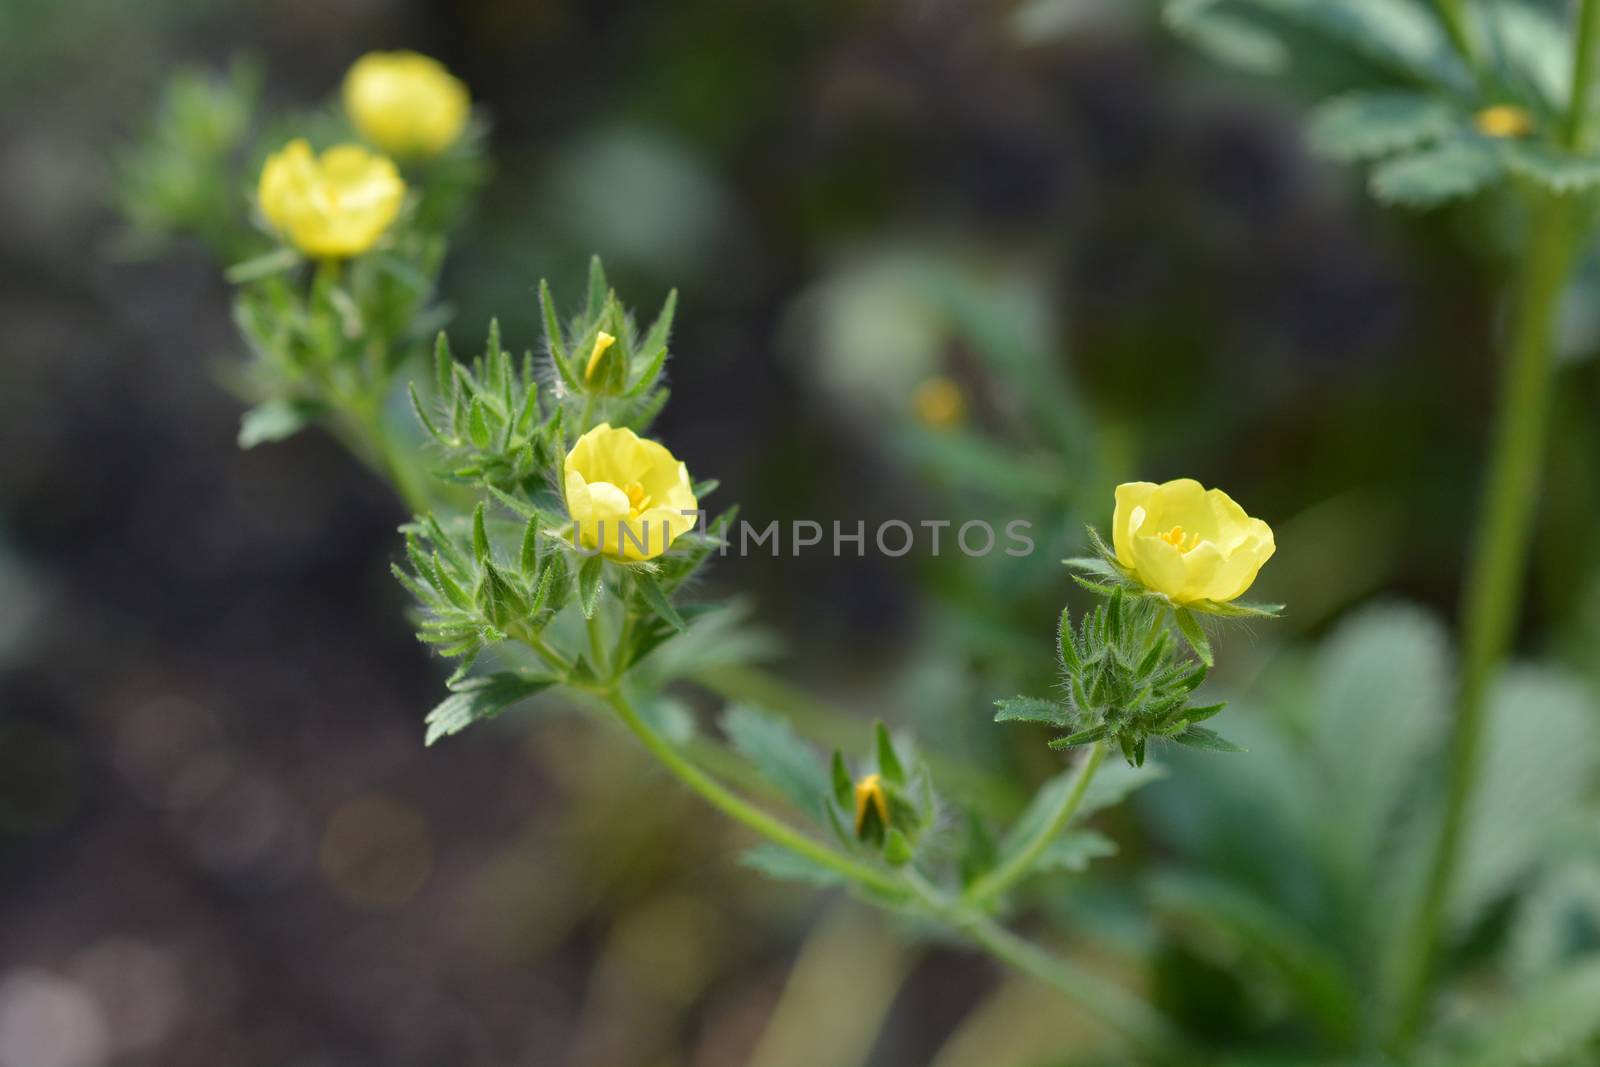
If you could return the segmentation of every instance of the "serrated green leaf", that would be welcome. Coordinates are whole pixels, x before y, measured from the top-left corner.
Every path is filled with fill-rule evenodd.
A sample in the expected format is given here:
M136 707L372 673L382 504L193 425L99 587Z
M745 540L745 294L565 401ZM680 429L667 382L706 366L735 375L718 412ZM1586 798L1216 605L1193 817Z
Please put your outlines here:
M1507 142L1503 150L1503 156L1509 169L1559 195L1566 195L1591 189L1600 184L1600 154L1575 155L1549 144L1532 141Z
M428 727L424 744L431 745L440 738L457 733L473 723L496 716L508 707L555 684L555 678L532 676L511 672L499 672L494 674L468 679L460 683L453 693L431 711L425 721Z
M1115 842L1097 831L1079 828L1066 831L1049 844L1036 863L1034 870L1041 873L1053 870L1062 870L1075 873L1083 872L1094 859L1115 855L1118 850Z
M1110 728L1103 724L1083 729L1066 736L1052 739L1048 743L1048 747L1058 750L1074 747L1102 740L1110 734Z
M994 722L1024 722L1041 723L1063 728L1072 725L1072 716L1066 708L1055 702L1028 696L1019 696L995 701L995 706L999 709L994 716Z
M1376 90L1348 94L1323 103L1311 116L1307 137L1314 152L1340 162L1351 162L1371 159L1410 149L1441 138L1463 125L1464 119L1454 107L1440 98L1417 92L1401 90Z
M1374 195L1382 202L1417 208L1427 208L1474 194L1500 179L1504 171L1501 154L1481 138L1463 136L1393 157L1373 169L1369 184Z

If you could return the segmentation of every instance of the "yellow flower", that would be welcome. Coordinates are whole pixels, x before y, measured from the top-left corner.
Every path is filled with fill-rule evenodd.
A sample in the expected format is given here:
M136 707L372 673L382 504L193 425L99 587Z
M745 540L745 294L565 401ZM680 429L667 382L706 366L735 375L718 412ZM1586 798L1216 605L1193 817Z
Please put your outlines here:
M1180 604L1200 600L1228 602L1245 593L1275 549L1273 531L1264 521L1251 517L1221 489L1207 490L1190 478L1161 483L1133 482L1117 486L1112 540L1118 561L1146 586Z
M917 418L926 426L937 429L950 427L958 424L964 419L966 408L965 395L957 383L947 377L936 377L923 382L915 391L912 397L912 406Z
M1532 132L1534 127L1533 117L1526 109L1513 105L1499 104L1482 109L1474 116L1473 124L1482 135L1494 138L1518 138L1526 136Z
M877 815L879 833L889 826L890 820L887 797L879 773L872 773L866 775L854 784L855 814L855 831L858 838L870 830L868 823L869 815Z
M591 380L604 354L615 342L615 337L607 332L599 331L585 369L585 381Z
M267 160L260 177L257 199L266 218L303 253L317 257L349 257L369 250L397 216L407 188L391 160L349 143L329 148L317 158L305 139L295 139Z
M344 105L351 120L364 137L392 155L405 158L429 157L439 154L456 141L470 116L470 99L467 88L435 60L412 51L367 53L355 62L345 77L343 88Z
M665 552L671 543L694 526L698 505L685 465L660 443L639 438L632 430L602 423L581 436L567 456L564 476L566 503L578 544L614 559L637 561L655 558Z

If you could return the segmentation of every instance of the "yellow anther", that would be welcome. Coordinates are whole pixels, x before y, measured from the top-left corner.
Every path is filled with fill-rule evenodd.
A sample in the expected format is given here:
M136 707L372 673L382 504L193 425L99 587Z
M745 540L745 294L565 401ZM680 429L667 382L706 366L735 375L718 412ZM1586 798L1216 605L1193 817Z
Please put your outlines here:
M603 353L615 343L615 337L606 332L602 331L597 334L595 342L585 370L585 381L591 379Z
M1182 548L1185 537L1182 527L1176 525L1165 533L1160 535L1161 539L1167 542L1175 547Z
M646 494L641 483L633 482L624 488L629 500L631 513L635 515L644 510L650 501L650 496Z

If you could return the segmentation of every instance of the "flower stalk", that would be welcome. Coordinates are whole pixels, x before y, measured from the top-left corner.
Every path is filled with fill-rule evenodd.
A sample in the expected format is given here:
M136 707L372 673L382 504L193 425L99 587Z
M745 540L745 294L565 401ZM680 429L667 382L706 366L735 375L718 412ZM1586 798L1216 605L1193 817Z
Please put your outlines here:
M1526 562L1544 461L1553 384L1553 343L1556 317L1588 222L1575 199L1535 190L1530 235L1514 297L1514 316L1477 533L1464 588L1462 622L1463 658L1458 710L1449 761L1445 813L1408 952L1393 1046L1401 1052L1411 1049L1424 1023L1438 948L1459 863L1468 806L1480 772L1488 690L1506 657L1523 596ZM1571 150L1584 149L1600 19L1600 0L1583 0L1578 16L1573 81L1562 141Z

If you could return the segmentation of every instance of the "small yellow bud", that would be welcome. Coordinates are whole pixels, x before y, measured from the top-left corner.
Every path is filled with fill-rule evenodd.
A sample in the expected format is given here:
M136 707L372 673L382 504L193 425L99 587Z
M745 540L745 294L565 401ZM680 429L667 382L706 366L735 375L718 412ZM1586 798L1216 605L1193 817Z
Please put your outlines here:
M407 188L391 160L352 143L331 147L316 157L305 139L295 139L267 159L259 179L258 199L261 210L274 227L306 255L320 257L350 257L371 249L397 216Z
M602 356L615 342L615 337L601 330L597 335L593 348L586 365L585 374L585 381L591 380Z
M1116 488L1112 535L1117 560L1146 586L1180 604L1200 600L1223 602L1234 600L1245 592L1276 549L1272 529L1263 521L1249 516L1227 494L1217 489L1206 490L1193 479L1179 479L1159 485L1147 482L1124 483Z
M564 474L565 499L577 544L616 560L641 561L662 555L674 541L695 526L698 505L686 467L662 444L638 437L632 430L603 423L581 436L567 456Z
M434 59L409 51L368 53L355 61L342 84L345 108L353 124L367 140L399 158L424 158L439 154L456 141L470 116L470 98L466 87Z
M861 837L866 826L869 815L875 813L882 828L887 829L890 823L887 797L882 784L881 776L877 773L872 773L865 776L855 783L854 789L855 807L855 830L857 837Z
M912 398L912 408L919 421L932 428L947 428L961 423L965 419L966 407L965 395L957 383L946 377L935 377L923 382L915 391Z
M1500 104L1481 109L1473 118L1474 125L1481 134L1493 138L1522 138L1534 130L1534 119L1526 109L1513 105Z

